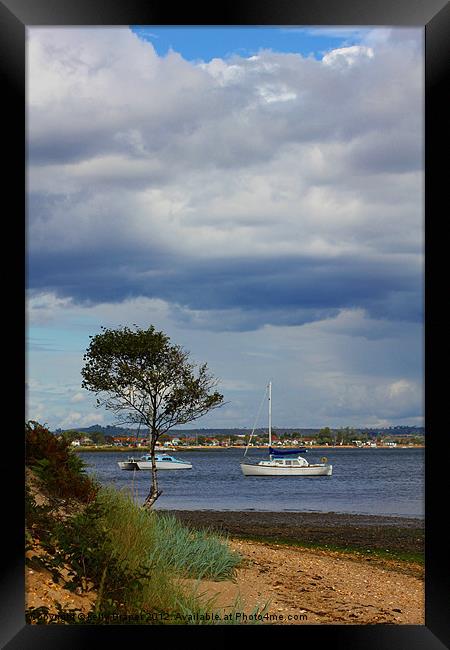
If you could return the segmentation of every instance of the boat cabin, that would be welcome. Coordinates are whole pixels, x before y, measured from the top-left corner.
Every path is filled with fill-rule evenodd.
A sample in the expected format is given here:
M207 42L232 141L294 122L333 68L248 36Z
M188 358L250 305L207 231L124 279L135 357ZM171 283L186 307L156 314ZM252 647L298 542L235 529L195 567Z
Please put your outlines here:
M260 464L265 464L273 466L274 465L285 467L306 466L310 465L304 458L299 456L298 458L278 458L280 457L271 458L271 460L265 461L261 461Z
M157 461L176 462L180 462L171 456L162 454L156 454L155 456L155 460ZM140 461L146 461L150 462L151 460L151 455L149 454L145 455L140 458Z

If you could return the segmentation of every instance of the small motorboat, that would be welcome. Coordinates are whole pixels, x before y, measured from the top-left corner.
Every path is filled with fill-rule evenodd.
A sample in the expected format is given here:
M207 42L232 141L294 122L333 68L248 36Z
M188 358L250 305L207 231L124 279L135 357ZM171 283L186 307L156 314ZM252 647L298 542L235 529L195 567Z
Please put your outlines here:
M156 454L155 457L156 468L159 470L169 470L192 469L192 464L189 462L180 460L167 454ZM118 464L121 470L152 470L151 454L146 454L137 459L131 457L126 461L119 461Z
M120 469L125 470L131 471L132 470L137 469L136 462L133 458L130 458L126 461L120 461L119 460L118 465Z

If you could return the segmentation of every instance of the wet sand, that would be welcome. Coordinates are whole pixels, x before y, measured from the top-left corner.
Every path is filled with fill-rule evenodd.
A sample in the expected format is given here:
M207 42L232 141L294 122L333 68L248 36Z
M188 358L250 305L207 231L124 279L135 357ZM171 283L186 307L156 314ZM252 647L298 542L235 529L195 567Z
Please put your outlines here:
M323 546L333 548L352 548L362 552L373 551L420 554L424 552L424 519L369 515L358 515L354 514L307 512L220 511L206 510L198 511L176 510L161 511L175 515L181 522L196 529L203 529L207 528L219 531L232 537L258 539L262 541Z

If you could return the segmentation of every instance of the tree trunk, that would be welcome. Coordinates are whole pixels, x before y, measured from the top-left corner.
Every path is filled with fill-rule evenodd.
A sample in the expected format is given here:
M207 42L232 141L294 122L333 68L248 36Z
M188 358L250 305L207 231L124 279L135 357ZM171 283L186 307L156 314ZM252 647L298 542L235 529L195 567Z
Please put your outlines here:
M143 505L143 508L150 510L155 502L163 492L158 489L157 474L157 469L156 465L155 452L156 438L152 435L150 451L151 457L152 468L151 469L151 486L149 494L147 496Z
M153 487L152 485L152 488L149 494L146 498L144 503L143 506L144 509L151 510L152 506L162 493L162 491L158 491L154 492Z

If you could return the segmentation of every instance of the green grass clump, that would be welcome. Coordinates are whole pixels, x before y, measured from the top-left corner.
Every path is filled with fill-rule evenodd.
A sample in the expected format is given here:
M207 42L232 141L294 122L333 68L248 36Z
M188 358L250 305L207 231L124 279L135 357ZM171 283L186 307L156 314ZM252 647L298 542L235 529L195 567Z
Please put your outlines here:
M206 599L205 594L200 593L202 578L218 580L231 578L241 558L228 547L227 538L211 531L195 531L188 528L171 515L143 509L130 494L103 487L86 475L83 462L73 453L65 440L59 439L38 423L30 421L26 425L26 464L39 479L47 499L44 505L37 505L34 490L27 488L26 499L28 565L38 570L43 569L50 571L55 582L64 583L65 588L81 593L92 589L97 595L92 620L84 619L84 623L105 624L109 623L190 624L221 624L233 622L232 616L227 620L221 610L215 607L215 598ZM28 622L47 622L48 607L27 610ZM76 610L65 610L59 605L61 623L66 615L73 615ZM69 509L64 507L73 500L77 503ZM236 601L234 611L240 611ZM42 552L37 552L37 543Z
M183 577L219 579L225 579L233 576L234 570L240 561L240 556L229 549L226 538L210 531L195 531L188 528L171 515L145 510L138 506L131 495L109 488L102 488L99 493L98 500L104 511L104 524L107 529L114 532L114 555L134 567L140 558L144 558L146 563L160 568L167 572L171 570Z
M44 555L32 555L27 561L28 566L38 570L48 569L55 583L64 581L66 588L82 594L88 584L97 594L97 598L90 617L83 618L83 624L121 624L186 625L243 624L237 614L243 610L238 600L224 611L215 605L215 597L207 598L202 588L201 578L220 579L230 578L241 558L229 549L224 538L214 533L190 531L172 516L142 509L131 497L112 488L100 488L96 498L75 515L62 520L52 517L52 505L38 506L32 494L27 490L27 507L29 550L33 549L33 538L39 538L41 548L48 552ZM27 621L37 623L49 622L48 607L27 610ZM78 610L60 608L58 622L76 623L74 616ZM62 567L70 567L68 579L61 574ZM259 624L254 616L245 624ZM253 614L265 611L257 606Z
M227 545L227 539L215 532L207 531L194 531L181 524L174 516L166 513L155 513L152 530L154 541L151 556L154 561L160 565L172 568L179 573L188 577L207 578L218 580L232 577L235 569L240 561L239 555L231 551Z
M27 563L39 570L39 565L51 571L55 582L61 582L60 570L64 566L70 566L69 581L65 580L65 587L74 591L83 592L89 583L97 594L92 623L98 623L201 624L224 623L222 613L214 606L214 599L205 600L201 592L200 579L205 576L219 578L229 577L240 558L230 551L223 541L212 535L192 533L173 518L159 517L157 513L144 510L130 497L111 488L100 488L96 499L75 515L62 521L52 518L47 506L38 508L32 496L28 495L33 535L38 534L42 548L48 552L45 558L34 556ZM187 577L197 579L190 583L182 580ZM178 538L185 543L172 546ZM194 561L198 553L203 553L204 557ZM190 537L192 541L191 550L187 547Z

